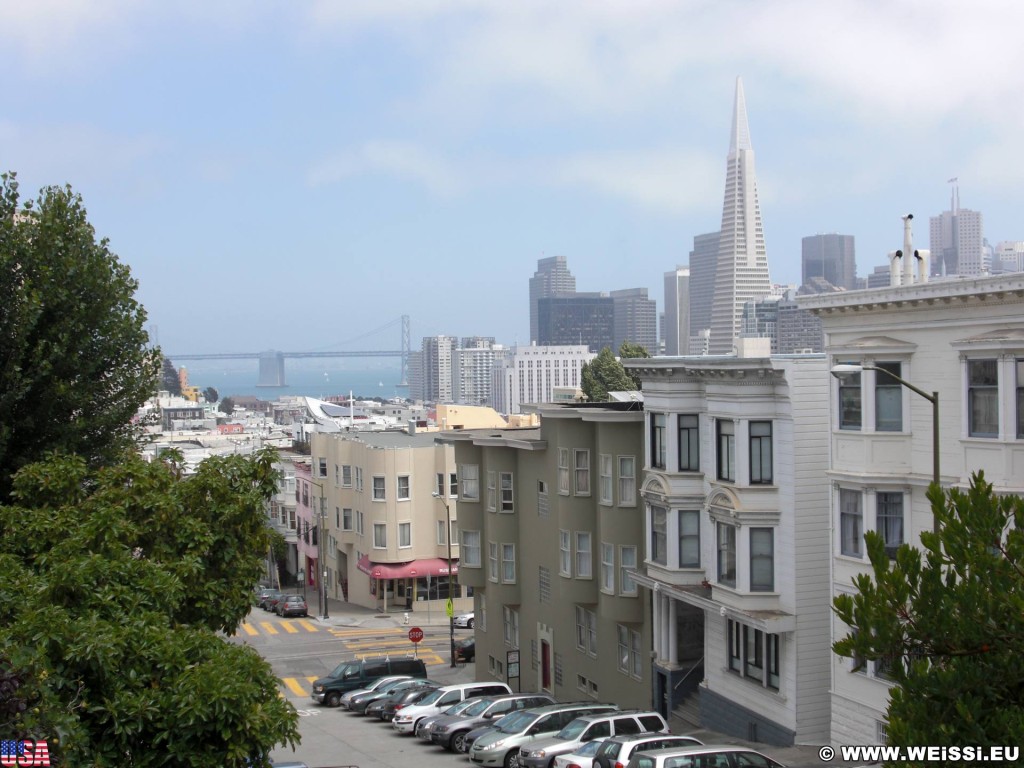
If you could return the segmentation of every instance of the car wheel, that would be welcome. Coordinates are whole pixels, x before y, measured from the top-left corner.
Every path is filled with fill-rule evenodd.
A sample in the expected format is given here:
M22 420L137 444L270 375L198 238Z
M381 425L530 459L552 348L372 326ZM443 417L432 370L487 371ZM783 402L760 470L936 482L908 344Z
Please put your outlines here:
M329 692L325 698L325 702L327 706L331 707L335 707L339 706L341 695L337 692Z
M459 731L452 736L449 742L449 747L451 751L462 753L467 752L466 738L467 732L463 731Z
M509 751L504 758L504 768L520 768L520 750L517 748Z
M467 627L470 629L474 629L474 619L469 619L467 623Z

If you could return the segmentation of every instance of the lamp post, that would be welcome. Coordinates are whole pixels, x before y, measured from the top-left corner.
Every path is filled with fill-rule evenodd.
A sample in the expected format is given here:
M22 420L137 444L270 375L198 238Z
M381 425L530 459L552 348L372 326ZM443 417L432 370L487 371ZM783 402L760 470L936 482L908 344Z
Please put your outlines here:
M932 436L933 476L932 481L937 488L940 484L939 421L939 393L935 391L929 393L888 371L873 365L861 364L836 364L831 369L832 375L838 379L859 374L863 371L870 370L883 373L903 386L928 400L932 405ZM933 526L936 531L938 530L938 522L936 518Z
M433 496L441 500L446 510L447 529L446 536L447 548L449 596L447 601L452 602L453 598L453 578L452 560L451 527L451 512L449 502L442 495L435 492ZM449 616L450 665L451 668L456 667L455 652L454 629L454 610L448 612Z

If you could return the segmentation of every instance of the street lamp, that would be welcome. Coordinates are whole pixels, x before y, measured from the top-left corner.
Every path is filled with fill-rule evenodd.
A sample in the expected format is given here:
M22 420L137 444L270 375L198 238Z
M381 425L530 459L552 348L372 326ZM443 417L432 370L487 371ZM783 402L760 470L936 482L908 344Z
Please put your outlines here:
M933 482L936 487L940 485L939 420L939 394L936 390L930 394L887 370L872 365L862 364L836 364L831 369L832 375L841 380L849 376L859 374L863 371L870 370L883 373L907 388L931 402L933 415L932 438L933 468ZM934 523L934 529L938 531L938 523L937 518Z
M453 598L453 581L451 532L452 528L451 521L451 513L450 506L446 498L435 491L432 495L436 498L440 499L446 510L447 528L446 538L447 546L448 574L449 593L448 602L451 605ZM450 662L450 668L456 667L455 654L454 627L454 610L448 610L449 618Z

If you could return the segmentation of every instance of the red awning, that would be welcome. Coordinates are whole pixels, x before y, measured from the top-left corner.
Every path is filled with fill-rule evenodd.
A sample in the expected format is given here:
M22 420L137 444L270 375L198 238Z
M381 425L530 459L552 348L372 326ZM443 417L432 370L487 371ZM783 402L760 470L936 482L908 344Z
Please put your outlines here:
M445 576L449 574L449 564L446 559L434 558L415 560L403 563L385 563L371 562L368 556L362 556L357 563L357 568L373 578L380 579L415 578L430 576ZM458 562L452 560L452 573L458 574Z

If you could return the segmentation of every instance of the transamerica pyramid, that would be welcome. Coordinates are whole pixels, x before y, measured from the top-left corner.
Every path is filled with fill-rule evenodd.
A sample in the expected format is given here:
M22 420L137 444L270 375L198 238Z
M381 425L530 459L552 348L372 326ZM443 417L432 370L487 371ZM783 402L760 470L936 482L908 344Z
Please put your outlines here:
M761 215L758 202L753 150L751 145L742 82L737 77L730 148L727 160L727 170L711 320L710 354L731 354L734 349L734 339L738 336L745 302L762 298L770 293L771 287Z

